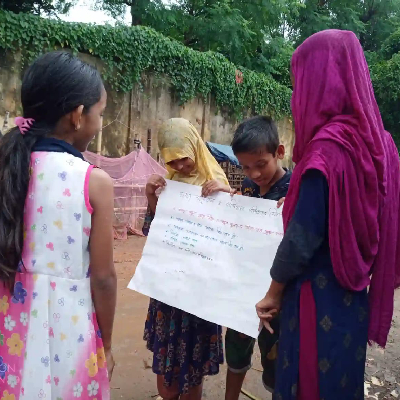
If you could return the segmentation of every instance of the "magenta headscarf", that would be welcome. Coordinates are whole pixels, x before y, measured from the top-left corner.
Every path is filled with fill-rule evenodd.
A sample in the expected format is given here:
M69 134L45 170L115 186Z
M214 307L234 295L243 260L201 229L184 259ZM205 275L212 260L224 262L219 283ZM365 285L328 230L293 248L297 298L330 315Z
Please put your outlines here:
M293 159L296 164L283 211L285 230L293 214L297 201L302 175L310 169L320 170L326 178L329 186L329 241L334 273L341 286L351 291L361 291L369 286L370 319L369 328L369 340L385 346L392 320L394 289L400 285L399 201L400 189L400 173L398 152L389 133L385 131L375 98L366 61L359 41L352 32L333 30L328 30L313 35L302 44L293 55L291 68L295 83L292 99L292 109L295 125L296 138Z

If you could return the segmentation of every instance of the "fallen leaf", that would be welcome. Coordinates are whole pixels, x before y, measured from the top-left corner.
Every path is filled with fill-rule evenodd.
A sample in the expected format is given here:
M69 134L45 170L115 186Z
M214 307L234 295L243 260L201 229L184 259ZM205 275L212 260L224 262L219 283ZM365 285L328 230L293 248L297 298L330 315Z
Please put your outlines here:
M371 376L371 383L376 386L383 386L383 385L378 378L377 378L373 376L372 378Z

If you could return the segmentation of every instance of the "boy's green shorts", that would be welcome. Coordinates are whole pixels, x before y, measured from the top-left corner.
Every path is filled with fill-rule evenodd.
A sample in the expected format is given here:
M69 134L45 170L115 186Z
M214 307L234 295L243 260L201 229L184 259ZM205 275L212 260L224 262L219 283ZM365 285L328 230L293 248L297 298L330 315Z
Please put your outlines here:
M252 367L252 356L255 343L255 339L228 328L226 333L225 340L226 358L229 370L234 373L245 373ZM275 377L275 365L277 357L277 350L279 335L279 319L275 318L271 323L274 334L270 334L264 327L259 334L258 340L261 356L261 361L263 369L263 382L265 387L270 390L274 389Z

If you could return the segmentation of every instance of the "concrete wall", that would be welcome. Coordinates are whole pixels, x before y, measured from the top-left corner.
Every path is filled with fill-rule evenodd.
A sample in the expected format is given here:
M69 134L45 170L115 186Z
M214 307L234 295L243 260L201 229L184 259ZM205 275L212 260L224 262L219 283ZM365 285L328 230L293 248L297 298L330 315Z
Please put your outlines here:
M113 90L106 84L108 95L108 104L104 119L104 128L101 136L101 140L95 139L89 149L94 152L101 147L101 154L113 157L118 157L129 153L134 147L134 139L140 140L144 149L148 150L155 159L158 155L157 136L157 129L163 121L172 117L182 117L190 120L197 129L205 141L210 141L222 144L230 144L234 130L238 123L235 119L219 112L211 95L206 101L198 97L182 105L179 104L172 91L168 79L164 77L145 76L141 86L137 85L130 93L120 93ZM12 127L14 117L21 114L20 96L21 78L22 74L18 55L0 53L0 130L3 130L5 116L9 113L8 127ZM285 166L291 166L291 156L294 140L292 124L287 118L277 123L282 142L286 148ZM103 65L99 59L86 55L81 55L82 59L95 65L101 70Z

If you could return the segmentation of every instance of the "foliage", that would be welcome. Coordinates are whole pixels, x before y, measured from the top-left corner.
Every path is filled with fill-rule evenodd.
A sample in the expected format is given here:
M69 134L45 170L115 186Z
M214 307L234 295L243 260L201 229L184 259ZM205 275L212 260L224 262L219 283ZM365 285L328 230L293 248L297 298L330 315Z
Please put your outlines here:
M400 145L400 60L400 0L175 0L169 4L164 0L103 0L103 3L115 10L117 5L134 1L145 5L140 8L136 6L136 16L140 19L142 24L153 28L167 36L175 39L192 48L202 51L212 50L221 53L233 63L268 75L290 88L289 64L294 48L312 34L325 29L345 29L355 32L364 47L367 60L370 67L377 98L385 125L393 134Z
M396 53L390 60L386 61L384 60L371 65L371 76L373 81L375 93L383 119L385 124L385 128L390 131L398 146L400 145L400 63L400 53Z
M320 1L314 0L304 0L304 6L299 11L299 17L293 21L294 32L294 39L298 45L308 37L317 32L322 30L335 28L351 30L357 33L363 30L363 23L359 20L357 10L348 3L354 3L353 0L348 1L344 0L324 0Z
M173 38L194 49L202 51L215 51L222 54L235 64L270 75L283 84L290 85L288 67L293 48L315 32L331 28L352 30L357 34L366 50L371 52L380 50L382 44L400 25L400 0L215 0L176 0L168 2L160 0L101 0L102 7L114 16L123 14L126 6L130 7L133 20L143 25L151 27L169 37Z
M239 85L235 80L237 67L220 54L211 52L197 52L173 40L169 39L149 28L137 26L132 27L120 26L115 27L63 22L49 19L44 19L26 14L16 14L0 11L0 48L13 51L22 51L23 62L29 62L41 53L61 47L70 48L74 52L86 52L98 57L104 62L103 76L111 84L114 89L126 92L132 89L135 83L139 82L144 72L167 75L176 94L182 103L187 101L199 94L205 97L210 93L214 95L218 106L238 116L249 110L255 113L270 112L277 118L290 113L290 89L277 83L272 77L242 68L243 80Z
M400 54L397 54L400 50L400 0L304 0L304 7L300 8L298 17L293 19L292 24L291 38L297 45L312 34L321 30L333 28L351 30L357 34L365 50L365 55L370 68L373 85L378 103L385 126L392 134L397 144L400 145Z
M8 13L0 13L0 47L14 50L23 48L25 60L30 60L43 51L61 46L96 55L105 62L104 75L116 90L129 91L146 71L168 76L179 99L184 102L199 94L205 97L211 93L215 96L218 106L236 114L249 110L256 113L269 110L277 116L289 114L290 94L289 61L295 47L311 34L327 28L347 29L355 32L364 47L381 113L386 127L400 143L400 77L400 0L174 0L168 3L164 0L102 0L98 5L116 18L125 15L126 7L131 11L133 25L144 25L130 28L118 24L116 28L64 23ZM41 0L30 4L69 4L75 0ZM26 4L30 1L0 1L0 4ZM237 69L243 71L243 76L236 83ZM181 42L185 47L161 34ZM158 32L142 26L154 27Z
M284 75L282 81L287 81L287 71L283 72L280 65L286 64L287 70L288 53L292 52L292 45L283 39L286 33L287 19L295 15L300 4L298 0L177 0L169 3L159 0L102 0L102 8L115 16L122 15L124 11L123 3L130 8L134 19L139 20L142 25L152 27L161 33L199 51L212 51L219 52L235 64L260 72L269 73L273 70L277 77ZM282 55L275 49L278 43L283 49ZM270 59L271 55L277 53L278 61L274 62L276 58Z
M293 26L295 34L294 39L297 43L300 43L312 34L325 29L344 29L353 31L358 35L365 50L374 51L379 50L383 42L396 28L400 23L400 0L304 0L304 6L299 11L299 17L294 20Z
M291 86L290 73L290 62L294 49L292 45L282 37L277 37L275 38L271 38L269 41L262 44L262 51L259 55L258 60L255 60L255 65L258 65L257 70L263 71L264 73L269 74L275 79L281 83L289 87Z
M131 25L140 25L143 23L142 18L145 14L149 13L148 7L152 7L154 5L148 0L102 0L96 7L97 9L101 9L105 11L110 14L113 18L117 19L123 17L128 6L131 16Z
M64 14L68 12L71 7L75 4L75 0L70 1L66 0L55 0L57 1L49 0L0 0L0 9L11 11L17 13L21 12L28 13L30 12L35 14L40 15L44 13L48 15L55 14Z
M390 35L384 42L381 49L382 53L382 54L386 59L390 59L393 55L399 52L400 52L400 27Z

